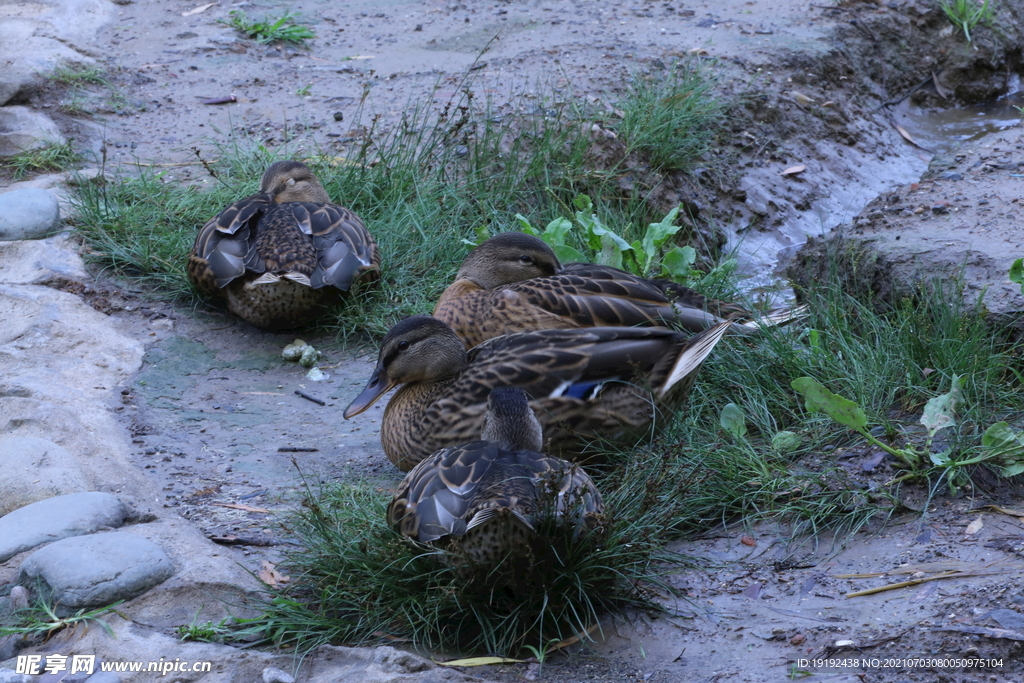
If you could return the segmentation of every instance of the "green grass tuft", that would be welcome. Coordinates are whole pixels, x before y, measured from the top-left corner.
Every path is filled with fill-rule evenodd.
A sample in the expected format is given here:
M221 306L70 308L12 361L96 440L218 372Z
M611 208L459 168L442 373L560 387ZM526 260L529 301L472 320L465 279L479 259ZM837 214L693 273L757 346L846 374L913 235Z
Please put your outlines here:
M380 640L383 635L410 639L422 648L513 654L592 630L602 615L630 608L655 609L650 590L673 592L663 581L665 561L673 560L678 566L680 558L662 550L658 543L666 512L664 503L646 495L647 482L634 478L632 482L606 494L607 521L603 536L578 539L559 529L539 524L543 551L527 563L509 561L486 576L466 576L438 561L438 551L426 554L384 524L388 495L370 484L331 484L310 495L292 528L298 532L303 549L294 553L285 565L296 588L273 597L263 618L244 624L249 632L257 631L279 644L291 644L303 652L324 642L361 643Z
M540 225L572 211L572 199L584 192L594 198L595 211L628 241L641 239L648 223L662 218L661 212L646 205L640 192L625 193L616 186L616 169L595 168L588 113L573 98L520 97L502 107L476 102L472 90L464 87L449 103L413 106L394 127L384 130L376 117L356 116L366 123L361 135L341 150L306 159L338 203L350 207L361 216L381 247L383 278L378 288L355 294L327 322L345 337L380 336L401 317L430 311L469 247L461 241L483 225L495 232L517 228L516 213L522 213ZM93 256L118 272L160 287L169 296L185 300L193 296L184 277L184 264L197 228L232 201L256 191L258 179L268 163L288 155L288 148L270 151L253 142L235 139L222 146L214 167L219 180L204 187L169 182L165 174L149 172L105 186L84 187L78 197L79 210L78 229L93 249Z
M95 65L64 63L57 66L47 77L50 80L68 87L83 87L87 85L94 85L111 86L110 82L104 69Z
M73 146L73 142L69 140L63 143L51 142L38 149L23 151L0 161L3 167L11 169L15 181L31 173L38 172L59 172L69 170L81 161L81 157Z
M712 149L717 127L721 125L724 108L722 103L713 96L715 81L708 67L695 58L675 65L665 73L635 74L629 84L626 95L618 104L623 117L616 127L629 148L643 154L655 168L663 170L688 170L706 162L705 156Z

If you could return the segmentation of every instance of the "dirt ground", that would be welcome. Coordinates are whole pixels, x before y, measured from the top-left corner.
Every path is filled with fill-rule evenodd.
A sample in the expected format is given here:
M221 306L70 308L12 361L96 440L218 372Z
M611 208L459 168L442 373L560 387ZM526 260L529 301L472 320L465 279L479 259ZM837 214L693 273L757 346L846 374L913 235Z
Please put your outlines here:
M550 0L479 2L418 0L212 4L194 0L149 0L125 5L103 39L105 62L115 77L116 92L98 86L90 96L99 117L60 119L65 129L114 165L153 164L171 178L211 182L191 148L211 160L230 134L247 134L271 146L292 139L296 149L342 150L361 122L354 119L365 92L368 110L393 121L411 101L448 99L471 66L478 89L497 99L544 86L612 109L631 72L663 68L697 48L718 59L726 93L746 93L727 144L734 174L717 186L689 190L664 179L663 200L693 199L722 224L745 259L751 287L769 283L780 252L790 253L810 235L856 216L872 198L917 180L933 156L903 139L878 104L908 93L933 70L934 82L912 92L917 106L974 102L1005 92L1015 67L983 34L970 55L933 6L920 1L820 6L797 0L693 2ZM672 579L687 590L671 617L606 622L595 645L551 657L541 670L523 665L481 675L556 681L776 681L808 675L830 681L1011 681L1022 676L1024 528L1019 517L995 511L967 512L977 502L959 498L896 521L843 550L820 539L815 548L786 540L785 530L768 527L720 529L677 548L715 570L684 571ZM349 423L340 414L368 377L376 358L339 347L331 338L262 332L217 310L187 311L106 285L83 295L149 345L143 370L114 407L133 434L138 464L163 487L165 504L229 547L243 565L257 572L292 542L274 523L296 500L301 478L373 477L388 485L400 477L381 452L376 429L384 401ZM221 23L236 8L254 17L291 11L311 22L318 36L309 49L255 44ZM325 351L326 382L312 382L279 352L297 336ZM970 573L852 599L846 593L950 570ZM1007 172L997 194L1020 197L1020 184ZM994 492L983 501L1011 507L1018 499L1013 492ZM842 461L859 473L875 454L861 452ZM959 666L959 659L1000 658L1000 666ZM208 106L201 101L234 95L234 103ZM45 105L55 109L66 94L51 92ZM802 174L780 175L795 163L808 167ZM952 92L943 101L936 81ZM991 214L1000 226L1012 216Z

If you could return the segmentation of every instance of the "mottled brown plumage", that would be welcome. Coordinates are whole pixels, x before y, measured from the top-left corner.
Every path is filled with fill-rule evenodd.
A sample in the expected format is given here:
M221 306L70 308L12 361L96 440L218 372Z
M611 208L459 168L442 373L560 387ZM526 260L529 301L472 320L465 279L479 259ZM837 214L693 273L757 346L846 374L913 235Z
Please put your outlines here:
M542 445L541 426L529 406L527 394L517 387L498 387L489 396L481 440L441 450L421 461L402 481L387 511L388 523L409 538L449 550L447 557L477 565L495 565L508 555L530 548L539 515L551 515L557 525L574 528L577 534L588 533L602 525L603 501L592 480L579 465L538 453Z
M380 260L376 243L359 218L350 210L333 204L317 178L306 165L295 161L280 161L269 166L261 179L260 192L230 204L199 231L189 258L187 275L197 288L208 295L226 300L228 310L257 326L269 329L296 327L310 322L326 305L337 300L355 284L379 278Z
M602 438L621 440L648 429L656 418L657 406L675 407L687 393L702 362L726 332L730 323L723 323L694 336L662 328L599 327L584 329L556 329L507 335L493 339L467 351L449 326L429 316L417 315L396 324L383 339L377 367L363 392L345 409L345 419L364 411L393 386L403 385L389 401L381 422L381 439L386 455L405 472L434 451L479 439L490 389L505 385L522 387L533 399L532 405L543 427L549 454L578 457L590 442Z
M777 324L793 317L797 312L783 311L770 312L761 320L754 323L755 315L738 304L709 299L694 290L667 280L647 280L615 268L593 264L573 263L562 267L551 248L540 239L523 233L509 232L492 237L473 250L465 259L452 285L445 290L432 315L451 326L468 348L499 335L532 330L579 328L605 326L672 326L696 332L728 320L734 323L732 332L748 333L765 324Z

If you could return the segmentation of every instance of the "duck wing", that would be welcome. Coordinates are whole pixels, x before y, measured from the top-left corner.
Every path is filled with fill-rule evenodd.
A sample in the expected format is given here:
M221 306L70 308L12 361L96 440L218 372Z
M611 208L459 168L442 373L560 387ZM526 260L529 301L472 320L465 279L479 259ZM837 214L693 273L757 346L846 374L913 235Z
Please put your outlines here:
M301 231L310 237L315 253L315 263L310 276L311 285L314 289L333 287L347 292L355 283L379 279L380 270L380 257L376 242L359 217L349 209L337 205L296 202L287 205L292 213Z
M263 273L266 269L256 247L258 225L274 203L266 193L259 193L233 203L204 225L198 233L189 257L188 274L193 283L202 291L208 294L214 294L247 271Z

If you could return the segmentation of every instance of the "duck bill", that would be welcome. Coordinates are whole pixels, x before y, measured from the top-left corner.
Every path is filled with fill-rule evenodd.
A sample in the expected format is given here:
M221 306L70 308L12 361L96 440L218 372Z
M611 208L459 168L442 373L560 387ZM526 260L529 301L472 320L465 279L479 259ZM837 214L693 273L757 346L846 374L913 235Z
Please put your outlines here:
M374 372L364 390L354 399L344 411L343 416L345 419L349 419L363 412L373 405L378 399L388 391L395 386L395 382L385 377L381 377L381 371L379 367Z

